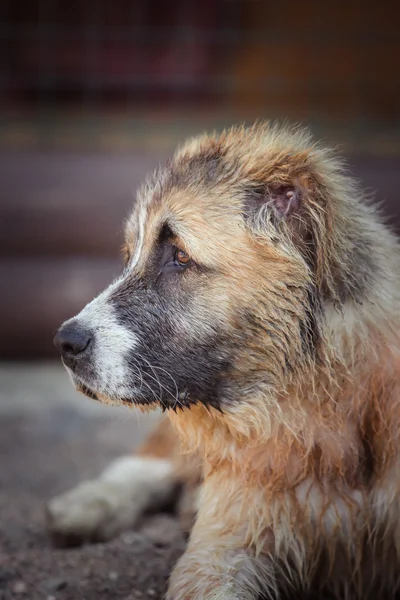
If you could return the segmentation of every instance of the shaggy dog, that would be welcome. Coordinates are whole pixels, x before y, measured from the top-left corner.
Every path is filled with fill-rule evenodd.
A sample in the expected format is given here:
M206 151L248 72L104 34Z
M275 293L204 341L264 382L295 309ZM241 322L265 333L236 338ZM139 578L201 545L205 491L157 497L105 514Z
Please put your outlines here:
M187 549L171 575L167 600L242 600L292 598L308 594L339 599L393 598L399 587L400 533L399 517L400 459L399 247L395 238L332 152L317 145L303 129L257 124L191 140L178 150L170 163L156 171L139 191L133 213L126 225L125 266L122 275L72 319L62 325L55 340L77 389L102 402L163 408L167 416L136 457L120 459L99 478L53 500L48 507L49 528L56 534L87 539L104 539L133 524L146 507L169 500L178 483L185 483L181 511L188 523L197 485L202 479L196 505L197 512Z

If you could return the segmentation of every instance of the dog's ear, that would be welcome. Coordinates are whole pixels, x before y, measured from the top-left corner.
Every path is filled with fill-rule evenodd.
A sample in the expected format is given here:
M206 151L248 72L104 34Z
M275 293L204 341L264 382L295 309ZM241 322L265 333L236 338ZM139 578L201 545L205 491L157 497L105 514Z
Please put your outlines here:
M258 235L265 236L272 242L277 242L284 239L289 240L296 247L312 270L317 274L318 268L318 257L322 251L317 251L322 245L318 242L321 238L320 228L324 221L322 204L318 201L319 197L313 181L310 177L304 175L286 182L271 182L267 184L257 185L247 194L243 213L248 227Z
M267 189L264 198L264 202L266 202L270 208L274 210L276 215L280 218L286 218L298 211L300 207L301 197L301 193L299 189L294 186L288 185L282 185L277 188Z
M277 224L283 221L293 228L299 235L298 226L305 214L305 201L308 190L303 181L297 180L290 183L257 184L249 189L244 205L244 215L250 226L257 224L258 230L264 224L270 223Z

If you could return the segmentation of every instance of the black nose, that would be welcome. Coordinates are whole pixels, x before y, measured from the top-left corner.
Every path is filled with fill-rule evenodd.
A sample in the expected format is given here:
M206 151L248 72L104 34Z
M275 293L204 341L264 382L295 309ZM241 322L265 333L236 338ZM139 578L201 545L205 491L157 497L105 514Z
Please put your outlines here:
M75 357L76 356L83 353L88 347L91 341L91 336L89 332L76 323L70 323L61 327L55 336L53 342L60 351L63 356Z

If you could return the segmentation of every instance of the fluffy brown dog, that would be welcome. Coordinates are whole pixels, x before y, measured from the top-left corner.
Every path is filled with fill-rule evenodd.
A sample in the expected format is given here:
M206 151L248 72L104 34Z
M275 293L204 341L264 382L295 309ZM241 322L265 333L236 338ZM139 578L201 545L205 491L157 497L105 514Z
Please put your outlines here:
M49 522L54 533L106 538L132 523L150 503L166 501L178 481L196 484L195 456L201 459L203 481L200 488L197 515L187 549L170 578L168 600L248 600L316 593L332 598L371 599L393 597L398 588L400 540L399 519L400 457L399 250L397 241L331 152L316 145L307 132L294 128L260 125L248 129L234 128L222 134L197 138L184 145L165 168L158 170L142 188L126 228L125 268L120 278L58 331L56 342L78 390L105 402L163 408L192 462L184 468L172 427L164 422L138 456L121 460L99 478L49 503Z

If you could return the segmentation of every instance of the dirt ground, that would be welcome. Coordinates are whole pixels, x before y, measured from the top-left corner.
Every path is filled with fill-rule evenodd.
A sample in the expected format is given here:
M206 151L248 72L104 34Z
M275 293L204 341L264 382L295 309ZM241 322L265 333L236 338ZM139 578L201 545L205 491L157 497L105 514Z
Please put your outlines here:
M69 549L54 549L46 532L43 508L47 499L86 478L95 476L110 460L131 450L139 441L149 427L149 422L130 411L94 406L69 388L68 379L59 367L31 368L17 367L0 369L0 600L57 600L162 599L165 591L168 576L172 567L184 548L184 540L173 515L156 515L145 520L139 530L126 532L108 543Z

